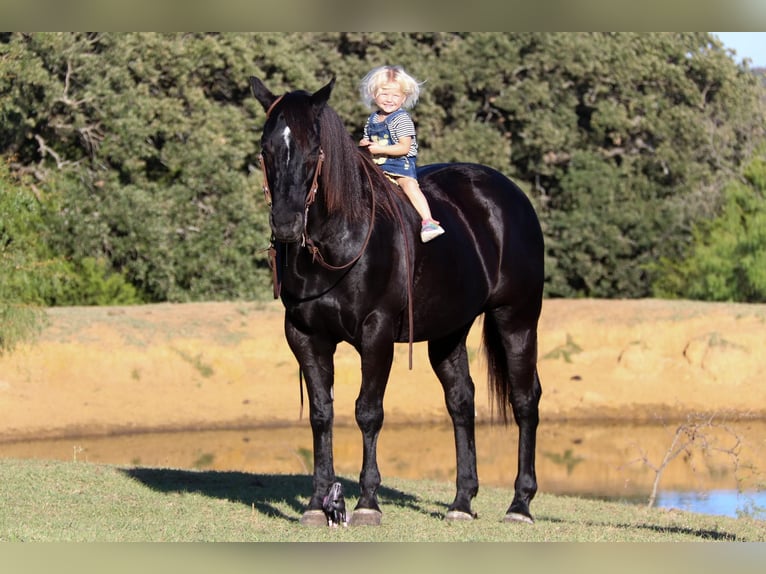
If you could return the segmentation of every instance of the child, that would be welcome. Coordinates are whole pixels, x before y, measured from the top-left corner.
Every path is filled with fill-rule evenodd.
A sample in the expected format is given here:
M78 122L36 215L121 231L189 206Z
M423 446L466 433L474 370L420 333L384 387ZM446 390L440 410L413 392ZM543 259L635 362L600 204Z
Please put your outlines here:
M372 70L365 76L360 85L360 91L363 102L371 109L376 110L369 117L364 128L364 136L358 145L367 147L384 172L391 177L403 190L422 219L421 238L422 242L428 242L445 232L438 222L432 218L429 205L418 183L416 171L417 142L414 124L410 116L403 108L411 108L418 100L420 88L419 83L399 66L382 66Z

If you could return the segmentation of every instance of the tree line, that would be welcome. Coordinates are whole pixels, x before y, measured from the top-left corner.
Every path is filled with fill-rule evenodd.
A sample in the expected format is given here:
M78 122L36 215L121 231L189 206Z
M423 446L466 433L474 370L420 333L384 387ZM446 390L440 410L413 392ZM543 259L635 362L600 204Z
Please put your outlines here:
M338 79L330 102L357 139L367 113L358 99L357 83L372 66L399 63L424 83L421 99L413 111L420 144L419 163L470 161L491 165L515 180L535 203L546 237L546 294L550 297L681 297L766 301L763 259L766 245L762 230L766 120L763 76L736 62L714 35L701 33L322 33L180 34L138 33L2 33L0 46L0 301L29 305L124 304L144 302L249 299L270 297L266 252L269 233L257 156L264 112L249 94L247 76L259 76L276 92L300 88L314 91L334 76ZM748 228L733 239L729 230L736 221ZM736 276L716 286L718 272ZM738 240L739 248L717 249ZM729 261L722 271L714 263Z

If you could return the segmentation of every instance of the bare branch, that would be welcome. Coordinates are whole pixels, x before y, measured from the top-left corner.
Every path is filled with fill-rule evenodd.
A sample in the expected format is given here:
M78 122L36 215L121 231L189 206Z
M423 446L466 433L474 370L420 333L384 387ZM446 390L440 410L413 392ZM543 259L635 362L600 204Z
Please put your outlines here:
M54 101L63 103L68 106L75 108L79 107L82 104L87 102L90 98L76 99L71 99L69 95L70 83L72 72L72 65L71 60L67 59L67 69L64 80L64 87L62 95Z
M51 156L56 162L57 169L80 164L79 160L74 162L69 160L64 160L55 150L50 147L42 136L35 134L35 138L38 143L38 150L41 157L36 169L31 166L26 166L19 170L21 172L32 173L38 181L44 181L46 178L44 163L46 155Z
M668 465L680 455L684 454L691 457L695 448L702 453L717 452L728 455L733 462L735 476L739 484L740 456L742 438L735 430L723 423L716 420L718 413L713 413L703 419L697 415L690 415L687 420L676 427L672 439L659 464L653 463L643 449L636 445L640 456L627 464L640 462L654 472L654 478L646 506L650 508L655 504L660 483L663 474ZM735 440L732 446L721 446L715 439L714 433L719 428Z
M69 162L63 161L57 152L48 146L44 139L39 134L35 134L35 138L38 143L38 150L40 154L41 158L40 164L43 161L46 155L49 155L55 159L58 168L60 169Z

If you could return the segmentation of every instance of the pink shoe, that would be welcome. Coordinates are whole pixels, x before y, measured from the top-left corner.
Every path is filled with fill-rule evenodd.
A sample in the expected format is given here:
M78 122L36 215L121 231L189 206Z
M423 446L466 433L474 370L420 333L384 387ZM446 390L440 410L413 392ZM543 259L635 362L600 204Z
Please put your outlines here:
M431 219L423 220L421 230L421 239L423 243L428 242L437 237L445 233L445 231L440 225L438 221Z

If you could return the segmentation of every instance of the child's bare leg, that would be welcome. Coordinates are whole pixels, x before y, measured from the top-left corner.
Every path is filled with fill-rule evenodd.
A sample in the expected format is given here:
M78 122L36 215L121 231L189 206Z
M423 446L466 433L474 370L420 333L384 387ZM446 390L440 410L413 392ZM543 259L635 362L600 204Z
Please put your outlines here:
M432 217L429 205L427 200L422 192L416 179L405 177L398 178L398 183L413 205L421 217L422 221L422 225L420 235L421 239L424 243L432 240L445 232L443 228Z
M421 217L422 220L428 220L432 219L430 208L426 198L419 186L417 180L409 177L399 177L397 182L416 210Z

